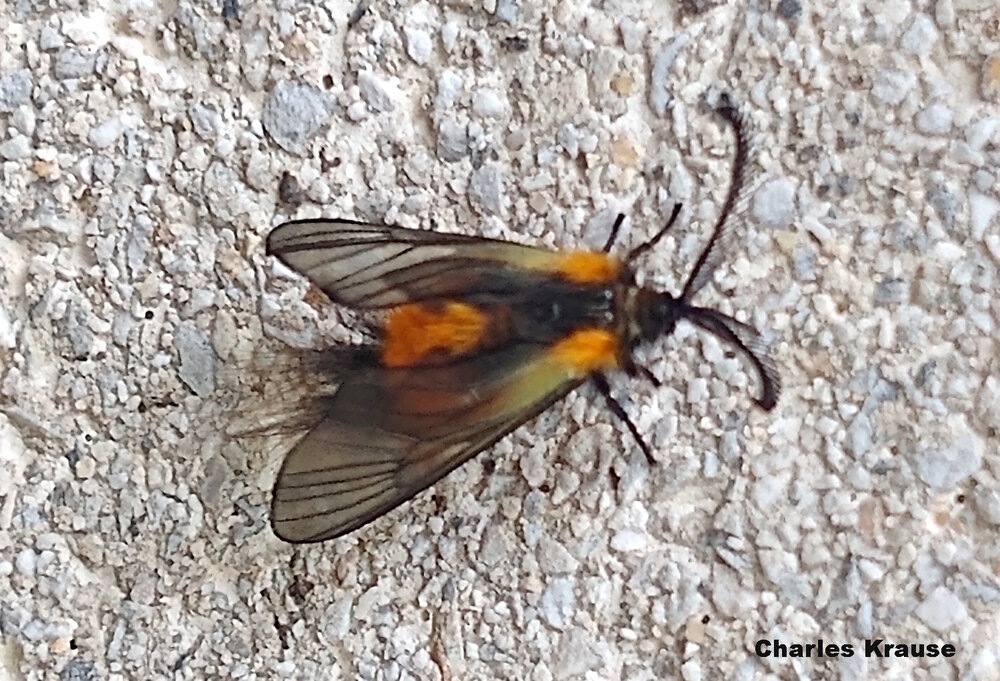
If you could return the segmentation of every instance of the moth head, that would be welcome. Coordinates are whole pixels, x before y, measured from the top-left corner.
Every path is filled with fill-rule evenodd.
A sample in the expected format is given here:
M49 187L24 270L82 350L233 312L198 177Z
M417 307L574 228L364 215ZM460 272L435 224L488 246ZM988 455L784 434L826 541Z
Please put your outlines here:
M672 334L679 320L684 317L688 306L685 302L668 293L643 289L638 292L637 317L639 335L642 340L650 341L662 336Z

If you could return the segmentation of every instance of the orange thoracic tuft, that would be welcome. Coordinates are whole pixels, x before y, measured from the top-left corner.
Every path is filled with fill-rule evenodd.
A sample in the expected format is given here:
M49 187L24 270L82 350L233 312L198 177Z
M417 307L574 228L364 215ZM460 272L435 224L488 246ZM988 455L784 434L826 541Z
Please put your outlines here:
M556 270L569 281L582 284L591 283L607 283L615 281L618 277L620 270L620 265L619 261L602 253L586 251L574 251L559 255L559 261L556 265Z

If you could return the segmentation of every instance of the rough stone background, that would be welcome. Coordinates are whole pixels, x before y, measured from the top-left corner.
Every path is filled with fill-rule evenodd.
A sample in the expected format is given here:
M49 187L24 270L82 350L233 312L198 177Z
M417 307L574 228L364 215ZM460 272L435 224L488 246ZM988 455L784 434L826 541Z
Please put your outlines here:
M155 2L151 0L4 0L0 5L0 635L1 679L756 679L997 679L1000 542L1000 366L998 356L1000 14L995 0L779 1L445 2ZM653 469L592 392L583 389L401 509L344 539L309 547L284 546L268 529L266 503L284 438L233 439L227 424L248 416L232 387L261 345L313 346L343 334L342 315L262 252L268 229L289 217L346 216L563 246L600 245L617 211L629 214L624 245L639 243L681 199L684 221L641 267L649 279L676 291L703 242L725 191L732 137L698 102L711 85L724 85L747 103L760 139L760 184L726 265L699 298L771 333L785 386L779 407L768 415L751 407L752 378L718 343L686 328L642 353L664 387L616 378L614 385L662 461ZM867 659L859 653L866 637L956 645L951 659ZM752 648L758 639L854 644L850 658L759 659Z

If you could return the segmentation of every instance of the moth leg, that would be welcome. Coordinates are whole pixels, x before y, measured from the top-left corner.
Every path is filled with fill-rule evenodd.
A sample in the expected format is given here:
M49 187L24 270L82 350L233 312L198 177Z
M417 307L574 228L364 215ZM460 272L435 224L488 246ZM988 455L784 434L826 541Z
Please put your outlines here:
M619 213L612 227L610 234L601 252L609 253L620 232L621 225L622 225L626 216L624 213Z
M662 383L649 369L644 366L636 364L630 356L620 359L621 366L623 370L629 377L634 378L641 376L651 382L657 388L662 387Z
M655 246L675 224L683 206L679 202L674 204L671 214L665 226L647 241L632 249L627 255L625 262L630 263L636 258L644 254Z
M642 450L648 461L651 466L656 465L656 461L652 455L651 450L645 441L637 428L619 402L612 396L610 386L605 375L598 373L594 373L591 377L598 391L605 399L613 414L619 418L625 425Z

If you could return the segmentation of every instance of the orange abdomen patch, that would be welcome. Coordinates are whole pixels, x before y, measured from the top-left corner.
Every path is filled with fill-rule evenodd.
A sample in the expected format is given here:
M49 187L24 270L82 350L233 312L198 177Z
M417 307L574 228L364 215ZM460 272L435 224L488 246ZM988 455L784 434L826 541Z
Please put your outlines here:
M488 316L477 307L464 303L449 301L442 303L411 303L393 309L389 312L384 325L384 338L382 348L382 363L388 367L403 367L418 364L433 353L443 353L453 356L460 356L476 348L481 342L488 326Z

